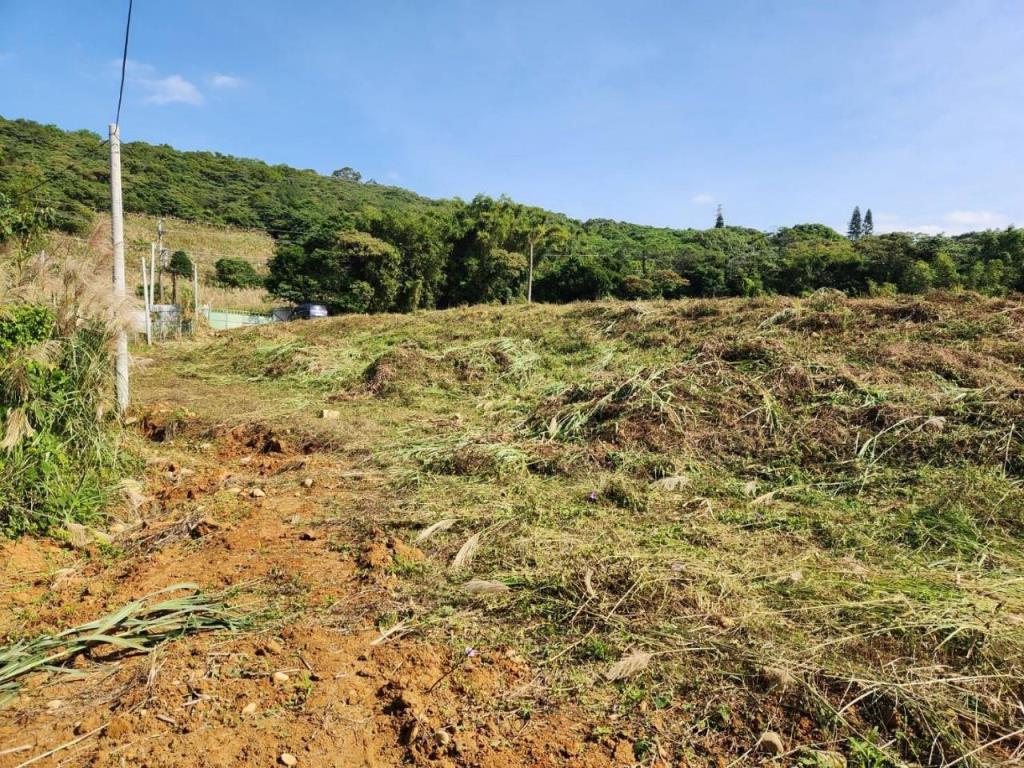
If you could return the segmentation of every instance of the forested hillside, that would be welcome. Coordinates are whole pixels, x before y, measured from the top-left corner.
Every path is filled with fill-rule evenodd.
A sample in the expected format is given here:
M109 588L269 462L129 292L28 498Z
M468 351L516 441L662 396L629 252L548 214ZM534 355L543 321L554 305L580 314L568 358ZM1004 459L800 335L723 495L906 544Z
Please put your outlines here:
M184 152L134 141L123 146L126 210L266 230L279 242L266 287L280 299L324 301L338 311L395 311L493 301L510 302L526 296L530 249L537 257L533 297L547 302L613 296L628 298L778 294L800 294L827 286L853 294L915 293L937 288L967 288L992 295L1024 289L1024 230L987 231L951 237L898 233L847 237L821 224L801 224L769 233L725 224L705 230L656 228L608 220L581 221L502 198L432 200L409 191L363 180L348 167L329 175L209 152ZM98 135L87 131L68 132L29 121L0 119L0 203L13 218L20 211L51 208L55 226L66 231L86 231L95 213L108 207L107 154Z

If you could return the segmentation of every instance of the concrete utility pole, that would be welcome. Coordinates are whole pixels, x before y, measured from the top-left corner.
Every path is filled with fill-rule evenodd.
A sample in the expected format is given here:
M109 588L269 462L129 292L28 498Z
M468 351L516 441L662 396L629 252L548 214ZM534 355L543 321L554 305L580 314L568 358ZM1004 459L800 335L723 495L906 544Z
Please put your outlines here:
M152 345L151 320L151 302L149 281L147 271L147 265L144 255L141 259L141 270L143 285L145 312L145 328L147 341L147 345Z
M110 123L109 130L111 176L111 197L113 268L113 289L119 312L123 310L125 295L124 227L123 218L120 140L119 127L116 123ZM128 351L127 331L121 322L116 341L116 394L118 415L123 416L127 409L129 398Z
M158 236L157 245L157 254L159 258L159 271L157 280L159 301L163 304L164 296L162 286L162 280L163 272L167 264L166 254L163 247L164 221L158 218L157 231Z
M532 304L532 293L534 269L534 243L531 238L529 245L530 249L529 258L529 265L528 288L527 302Z
M194 334L198 326L199 310L199 292L198 269L197 264L193 261L193 303L194 307L192 333Z

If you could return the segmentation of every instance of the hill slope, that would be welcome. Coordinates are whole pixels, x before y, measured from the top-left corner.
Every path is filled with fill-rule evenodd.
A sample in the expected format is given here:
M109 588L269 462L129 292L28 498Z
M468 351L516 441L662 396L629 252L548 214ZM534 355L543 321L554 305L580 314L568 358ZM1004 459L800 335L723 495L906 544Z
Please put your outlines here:
M933 288L968 288L991 296L1024 290L1024 230L1012 228L947 237L900 233L846 237L821 224L799 224L768 233L735 226L686 231L603 220L578 221L563 215L480 194L471 201L427 199L406 190L206 152L183 152L138 142L124 145L125 199L127 211L264 230L276 241L268 288L283 300L324 302L334 311L400 311L493 302L511 303L527 298L528 253L537 252L532 295L542 301L567 301L612 296L629 299L778 294L801 295L826 286L854 295L924 293ZM91 231L95 212L107 209L106 158L97 135L0 118L0 216L16 215L20 208L46 204L56 209L58 227L77 232ZM339 242L339 231L358 230L362 235Z
M127 562L91 565L92 596L138 594L187 575L209 588L241 583L248 600L272 604L289 657L253 656L251 639L207 640L171 648L148 709L174 711L178 730L130 710L123 727L179 755L217 738L239 764L265 764L300 740L311 765L349 748L349 728L331 729L339 717L369 723L364 746L384 762L420 765L744 765L770 763L779 750L791 764L824 766L1001 765L1021 756L1019 707L1024 697L1024 439L1020 436L1024 311L1019 303L967 295L895 300L851 300L821 293L809 299L729 300L473 308L283 324L160 348L139 379L139 410L149 445L148 491L157 497L139 534L126 537ZM242 750L237 710L248 700L260 704L250 753ZM267 683L268 665L316 672L285 692ZM39 732L60 717L38 706L19 733ZM234 659L245 675L210 674L208 658ZM45 623L61 610L59 601L32 614Z

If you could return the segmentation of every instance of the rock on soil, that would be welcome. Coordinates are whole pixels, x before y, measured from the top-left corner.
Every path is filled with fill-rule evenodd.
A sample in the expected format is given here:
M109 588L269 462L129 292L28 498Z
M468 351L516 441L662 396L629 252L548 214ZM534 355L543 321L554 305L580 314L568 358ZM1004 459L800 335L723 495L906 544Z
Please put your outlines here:
M782 755L785 751L784 744L780 735L773 731L767 731L762 734L756 746L756 750L761 753L771 755Z

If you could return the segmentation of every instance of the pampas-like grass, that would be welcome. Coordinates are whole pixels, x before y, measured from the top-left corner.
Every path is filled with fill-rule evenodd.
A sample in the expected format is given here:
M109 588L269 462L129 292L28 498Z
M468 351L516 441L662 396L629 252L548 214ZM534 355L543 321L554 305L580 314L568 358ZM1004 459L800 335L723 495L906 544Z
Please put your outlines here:
M455 522L455 518L445 518L434 523L420 531L415 540L418 543L424 541L437 532L446 530L452 526Z
M474 579L464 584L463 589L472 594L498 594L511 591L509 586L501 582L477 579Z
M451 570L456 571L463 569L471 562L479 547L480 541L480 533L476 533L469 537L452 560L451 566Z
M7 415L4 437L0 443L0 449L8 451L18 444L24 438L32 436L35 432L29 421L24 408L13 408Z
M626 656L625 656L606 670L605 676L608 681L615 681L624 679L635 676L647 668L652 658L652 654L646 652L638 651Z

